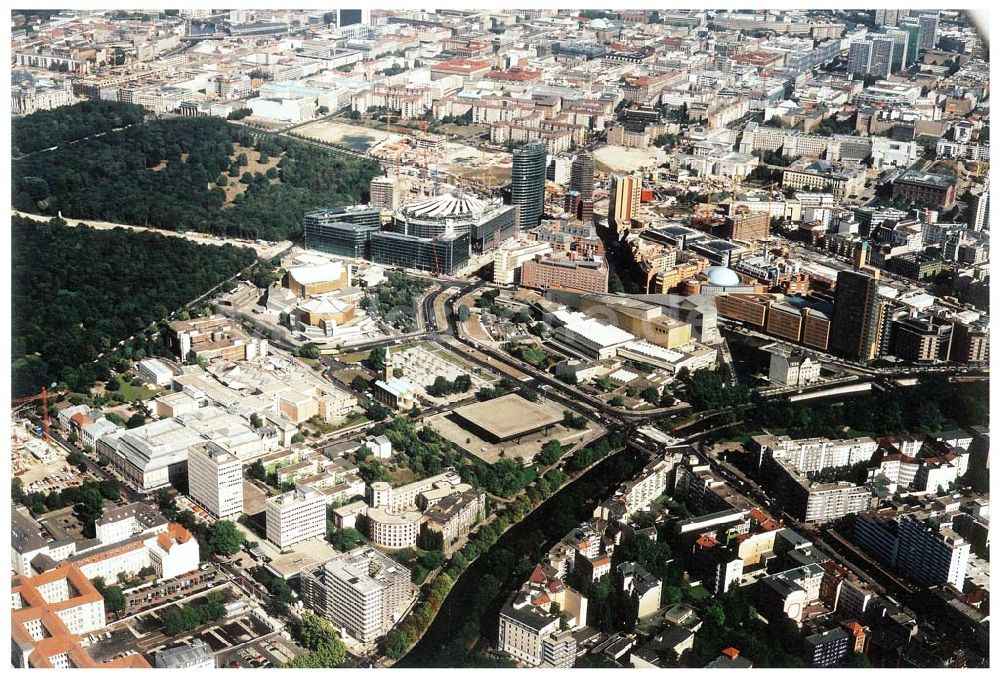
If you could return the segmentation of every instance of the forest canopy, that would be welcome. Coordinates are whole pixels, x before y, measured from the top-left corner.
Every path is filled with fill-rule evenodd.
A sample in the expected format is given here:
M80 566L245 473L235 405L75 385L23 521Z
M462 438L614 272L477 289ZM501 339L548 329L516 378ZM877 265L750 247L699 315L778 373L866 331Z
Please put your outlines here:
M12 328L13 390L15 397L33 394L53 381L63 381L82 391L102 377L92 361L122 341L182 307L256 261L253 250L231 246L211 246L150 232L136 232L124 229L104 230L68 226L58 220L43 224L16 216L12 217Z
M13 118L11 124L12 150L15 156L47 149L94 135L143 122L145 109L138 105L98 100L86 100L80 103L37 112L29 116Z
M304 212L320 207L366 202L370 179L379 172L377 162L345 157L297 141L253 131L214 117L154 120L50 150L17 160L13 164L13 206L22 211L55 215L60 212L65 219L92 219L183 231L196 231L243 238L276 240L300 235ZM239 177L248 187L227 201L226 190L217 184L219 177L237 166L236 144L253 149L254 164L280 156L275 173L245 172ZM79 105L54 111L63 118L56 123L75 118ZM32 126L33 115L24 118L20 126Z

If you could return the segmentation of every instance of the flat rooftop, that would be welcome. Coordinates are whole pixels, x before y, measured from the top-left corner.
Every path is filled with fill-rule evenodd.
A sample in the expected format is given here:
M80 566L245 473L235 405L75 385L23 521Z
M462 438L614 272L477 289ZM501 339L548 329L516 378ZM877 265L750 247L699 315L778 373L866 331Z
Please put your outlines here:
M503 441L534 432L553 425L562 420L563 416L546 406L528 401L519 395L512 393L495 399L458 408L454 412L457 416L487 432L498 441Z

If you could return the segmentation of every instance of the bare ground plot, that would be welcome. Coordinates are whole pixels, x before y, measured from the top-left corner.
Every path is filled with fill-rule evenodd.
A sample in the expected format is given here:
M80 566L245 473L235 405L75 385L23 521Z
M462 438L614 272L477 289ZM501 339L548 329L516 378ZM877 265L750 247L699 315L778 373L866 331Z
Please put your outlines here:
M399 139L400 135L382 130L336 121L329 120L316 122L296 129L295 135L306 138L310 138L364 152L387 140L394 139Z
M594 149L595 167L598 171L628 173L655 166L665 160L665 153L659 148L651 147L647 149L629 148L606 145Z
M469 145L449 142L445 144L444 149L434 166L439 167L448 172L468 180L488 183L493 186L501 186L510 182L513 155L480 150Z
M519 460L526 465L530 465L545 443L554 439L560 441L563 445L572 447L582 441L589 440L594 433L595 426L588 422L588 427L581 430L567 428L561 425L554 426L545 431L524 437L517 441L509 441L496 444L487 442L454 421L448 413L427 419L424 421L457 446L487 463L493 464L502 458L510 458Z
M246 515L253 516L266 510L266 494L261 490L248 481L244 480L243 485L243 511Z
M230 158L235 162L241 154L245 154L249 164L240 166L238 174L235 178L227 176L227 185L223 188L226 194L225 207L232 206L233 201L236 196L246 191L248 186L239 180L243 174L248 172L252 175L259 173L263 174L272 168L276 168L281 160L282 155L269 156L268 163L260 164L260 153L254 149L234 143L234 151ZM271 185L280 182L277 178L270 180Z

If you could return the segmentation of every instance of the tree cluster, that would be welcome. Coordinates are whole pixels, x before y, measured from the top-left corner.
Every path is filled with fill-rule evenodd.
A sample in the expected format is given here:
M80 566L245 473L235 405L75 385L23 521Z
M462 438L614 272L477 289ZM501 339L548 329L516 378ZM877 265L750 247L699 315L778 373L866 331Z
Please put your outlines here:
M297 656L283 666L290 668L332 668L344 666L346 659L346 648L339 638L335 629L328 621L312 613L307 612L302 617L293 627L292 636L299 644L310 651L308 654Z
M191 230L247 238L280 239L301 235L303 213L316 207L351 204L367 200L370 179L379 172L374 161L342 156L294 140L261 134L214 117L155 120L15 161L13 172L13 205L21 210L155 227L185 231ZM275 184L263 172L244 176L250 187L227 204L224 190L214 182L232 167L234 143L253 148L263 155L281 156Z
M195 629L201 625L211 623L221 619L225 616L225 600L222 592L216 591L208 594L200 605L196 606L186 604L182 606L172 605L162 611L160 616L164 633L171 637Z
M100 100L85 100L80 103L37 112L28 116L11 119L12 152L16 154L26 154L58 146L94 135L141 123L145 115L145 109L138 105Z
M92 538L95 534L95 523L103 514L104 500L120 501L120 483L116 480L96 482L91 481L76 487L68 487L58 492L54 491L44 494L40 492L25 493L20 478L13 478L11 483L12 499L15 503L27 507L33 515L39 515L70 506L74 506L74 513L83 525L85 536Z
M45 224L12 216L12 264L13 390L16 395L32 394L54 381L63 381L73 390L87 392L96 380L110 379L113 362L124 357L125 348L108 355L121 340L129 337L201 295L253 262L253 251L244 248L210 246L148 232L71 228L57 220ZM143 341L129 343L127 353L143 358ZM93 363L100 353L106 354L100 362Z
M472 385L471 378L468 374L463 374L456 377L454 381L448 381L444 376L437 376L432 384L426 388L427 392L432 396L437 397L444 397L453 394L459 394L470 391Z

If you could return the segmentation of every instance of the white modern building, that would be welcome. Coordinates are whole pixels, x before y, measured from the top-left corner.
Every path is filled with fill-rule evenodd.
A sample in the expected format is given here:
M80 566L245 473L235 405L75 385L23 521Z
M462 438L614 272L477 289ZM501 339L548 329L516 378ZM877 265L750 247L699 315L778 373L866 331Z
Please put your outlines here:
M170 386L174 374L171 369L162 362L156 359L144 359L138 363L138 372L151 383L158 386Z
M304 487L296 491L285 493L267 500L266 509L266 539L283 550L296 543L326 535L326 501L324 496L311 487Z
M533 259L537 256L546 256L552 253L552 245L548 242L523 239L512 239L503 244L494 252L493 271L494 283L501 286L510 286L518 282L518 271L524 263Z
M242 459L215 442L207 442L189 447L188 458L189 497L218 519L227 519L239 517L243 512L243 488Z
M580 312L558 311L552 315L563 324L554 331L554 338L569 347L582 353L591 358L602 360L615 356L619 347L635 340L635 336L620 328L605 324Z
M171 480L186 475L188 448L205 440L199 433L173 419L165 419L123 432L118 440L112 463L119 472L144 492L167 486Z

